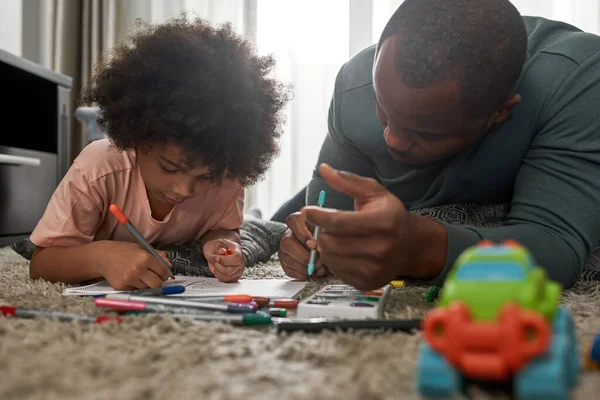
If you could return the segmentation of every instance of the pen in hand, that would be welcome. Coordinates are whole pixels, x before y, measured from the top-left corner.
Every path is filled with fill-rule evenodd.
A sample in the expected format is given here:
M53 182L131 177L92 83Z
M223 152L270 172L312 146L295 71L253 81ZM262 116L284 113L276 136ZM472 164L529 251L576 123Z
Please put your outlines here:
M143 247L149 252L167 269L169 276L173 279L175 279L174 275L171 268L169 266L165 261L147 241L143 237L139 231L135 227L128 219L120 209L119 207L113 204L108 208L115 216L118 220L134 237L139 243Z
M308 275L311 276L314 272L315 265L317 253L317 249L312 249L309 256L308 271ZM323 208L325 201L326 193L323 189L319 195L318 202L318 206ZM320 228L319 227L315 225L313 233L313 236L316 242L318 239Z

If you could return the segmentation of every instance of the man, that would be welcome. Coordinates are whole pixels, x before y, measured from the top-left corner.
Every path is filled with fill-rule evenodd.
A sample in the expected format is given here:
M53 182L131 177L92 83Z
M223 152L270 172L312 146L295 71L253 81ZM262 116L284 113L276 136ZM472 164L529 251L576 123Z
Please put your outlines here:
M293 278L307 279L308 250L317 247L310 231L315 224L322 228L318 241L317 277L329 271L347 283L366 290L380 286L399 276L409 276L439 285L461 251L485 238L496 242L513 238L529 248L551 277L568 287L574 283L600 237L600 37L560 22L521 16L508 0L406 0L391 17L377 45L362 50L339 70L329 113L329 132L323 144L314 176L307 189L306 202L314 206L321 189L327 192L326 208L308 207L287 217L288 230L281 241L279 255L284 271ZM408 212L428 207L465 203L492 204L510 201L510 210L503 225L490 228L451 224Z

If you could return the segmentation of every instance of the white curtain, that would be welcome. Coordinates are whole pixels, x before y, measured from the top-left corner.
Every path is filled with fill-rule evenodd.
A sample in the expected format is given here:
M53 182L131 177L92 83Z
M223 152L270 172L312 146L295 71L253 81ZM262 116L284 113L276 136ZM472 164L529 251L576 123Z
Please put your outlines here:
M268 219L281 205L309 182L321 144L327 132L327 114L336 75L340 66L359 50L376 42L387 21L403 0L129 0L121 2L121 34L129 27L137 15L157 23L184 10L191 10L214 23L231 21L238 32L245 35L256 44L260 53L273 53L277 61L276 74L278 78L293 85L295 96L287 108L287 122L279 156L263 180L248 190L246 209L257 206ZM566 22L592 33L600 34L600 0L513 0L512 2L523 15L535 15Z
M170 18L178 16L181 12L186 11L192 14L206 19L210 21L214 24L219 24L225 22L231 22L235 30L240 34L247 35L251 29L246 22L247 13L246 8L251 2L243 0L127 0L125 1L119 1L119 38L123 38L132 27L136 18L141 18L152 23L160 23Z

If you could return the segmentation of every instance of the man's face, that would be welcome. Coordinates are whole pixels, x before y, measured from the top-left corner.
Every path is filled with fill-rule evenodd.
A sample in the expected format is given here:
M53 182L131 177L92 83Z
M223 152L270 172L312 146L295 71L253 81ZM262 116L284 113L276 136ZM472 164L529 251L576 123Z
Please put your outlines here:
M190 168L186 166L184 154L179 146L169 145L154 145L149 151L137 151L138 166L147 189L148 195L153 201L173 206L181 203L188 199L208 190L214 185L208 167L202 166Z
M384 128L384 138L391 156L395 159L416 167L428 165L457 154L469 147L488 130L493 122L491 118L475 119L467 115L460 104L458 86L454 81L418 89L405 86L394 66L394 57L396 46L399 42L397 36L392 36L383 42L375 62L373 72L373 81L377 104L377 115Z

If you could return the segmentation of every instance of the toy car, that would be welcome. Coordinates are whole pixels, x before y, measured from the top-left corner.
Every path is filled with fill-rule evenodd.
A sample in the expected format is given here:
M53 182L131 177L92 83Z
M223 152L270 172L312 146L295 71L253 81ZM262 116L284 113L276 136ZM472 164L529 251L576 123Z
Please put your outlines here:
M570 311L558 305L562 289L559 284L548 279L544 270L537 266L529 250L512 240L497 244L485 241L465 250L456 261L446 280L437 308L430 311L423 320L422 329L425 341L421 344L418 363L417 378L418 390L423 397L446 398L464 391L466 380L492 382L512 382L516 399L567 399L571 388L577 383L579 371L579 358L573 318Z
M585 350L585 364L588 369L593 370L600 371L600 334L596 334L594 338L588 345Z

